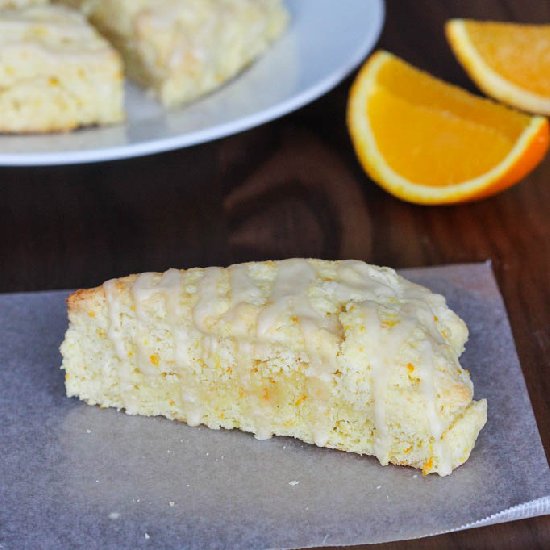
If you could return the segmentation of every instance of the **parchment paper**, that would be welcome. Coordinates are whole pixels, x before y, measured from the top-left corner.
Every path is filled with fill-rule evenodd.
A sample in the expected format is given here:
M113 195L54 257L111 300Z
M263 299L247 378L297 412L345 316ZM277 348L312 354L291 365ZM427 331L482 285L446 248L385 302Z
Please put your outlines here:
M275 548L370 543L419 537L512 517L505 511L514 506L521 517L549 513L550 474L532 411L503 304L488 263L405 271L407 277L440 292L469 325L471 337L461 363L472 372L477 397L487 397L490 417L468 462L448 477L424 476L409 468L381 467L375 459L314 447L286 437L257 442L250 434L190 427L161 418L132 417L110 409L100 409L66 397L58 347L66 330L65 291L0 296L0 545L1 549L84 547L88 549L155 548ZM533 505L520 506L539 498Z

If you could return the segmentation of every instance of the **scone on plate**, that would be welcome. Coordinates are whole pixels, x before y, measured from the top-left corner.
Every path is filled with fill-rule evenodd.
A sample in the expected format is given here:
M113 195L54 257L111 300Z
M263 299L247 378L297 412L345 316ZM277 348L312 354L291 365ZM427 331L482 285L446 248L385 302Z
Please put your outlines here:
M0 10L0 132L10 133L66 131L81 126L116 123L123 119L123 78L120 58L107 41L93 29L82 14L66 7L45 5L12 10Z
M266 50L269 44L281 34L287 23L287 13L281 0L57 0L65 4L82 9L90 19L111 41L122 54L125 62L127 75L154 92L164 105L172 106L192 100L215 89L234 76Z
M39 5L48 4L51 0L0 0L0 9L5 9L20 8L27 7L33 5Z
M236 428L254 433L259 440L275 435L292 436L320 446L376 456L382 464L408 465L445 476L467 459L486 420L486 400L473 401L473 386L468 373L457 362L468 335L464 322L446 306L444 298L406 280L390 269L372 266L359 261L330 261L293 259L233 265L228 268L188 269L138 275L112 280L97 288L74 292L68 299L70 325L61 348L68 396L77 396L88 403L125 409L128 414L161 415L193 425L204 424L211 428Z

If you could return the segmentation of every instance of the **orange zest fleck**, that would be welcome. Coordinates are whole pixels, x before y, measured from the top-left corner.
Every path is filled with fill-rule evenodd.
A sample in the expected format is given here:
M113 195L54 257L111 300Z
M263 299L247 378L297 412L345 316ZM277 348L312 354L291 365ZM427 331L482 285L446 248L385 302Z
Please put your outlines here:
M429 474L433 467L433 457L430 457L424 464L422 470L422 475L424 475L424 476Z
M295 401L295 406L299 406L302 403L307 399L307 395L303 394Z

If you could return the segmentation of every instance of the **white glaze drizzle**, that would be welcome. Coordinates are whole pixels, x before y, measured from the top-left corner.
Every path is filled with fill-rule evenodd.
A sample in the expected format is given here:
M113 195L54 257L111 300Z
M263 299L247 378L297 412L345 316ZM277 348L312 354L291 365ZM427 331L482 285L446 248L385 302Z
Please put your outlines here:
M249 266L245 264L236 264L230 266L228 269L230 274L231 290L231 307L235 307L242 303L248 303L252 304L259 303L262 299L262 291L258 288L249 274Z
M382 465L388 463L391 444L386 416L386 397L391 365L388 355L394 350L387 346L391 344L398 344L398 342L390 342L387 334L379 329L380 325L376 302L365 301L360 304L365 317L365 338L366 352L369 359L371 371L371 385L373 398L375 431L374 438L374 453ZM379 353L369 354L369 350L379 348Z
M420 369L421 389L425 397L427 413L432 435L434 440L433 445L433 455L437 460L438 472L442 475L447 475L451 473L452 469L448 455L441 439L443 434L443 424L437 412L436 397L436 391L434 381L434 360L433 351L429 342L426 341L422 343L421 352L421 358L416 369Z
M237 373L242 385L243 390L248 394L247 399L250 413L254 422L255 439L262 440L271 438L273 433L270 427L270 421L272 406L270 402L262 399L252 387L252 371L254 358L257 354L257 348L254 335L249 334L247 325L239 314L240 310L251 305L257 310L260 309L255 305L262 303L262 293L260 289L255 283L249 273L249 266L245 264L236 264L229 267L230 287L231 291L230 306L224 317L232 326L235 344L235 357Z
M147 322L149 318L145 309L145 305L148 300L157 293L154 282L154 273L143 273L137 277L130 290L134 308L135 308L136 318L135 335L134 339L135 349L136 366L142 373L154 375L158 373L157 369L152 365L148 356L147 349L144 342L148 339L148 331Z
M180 303L180 296L183 278L181 271L176 269L168 269L162 276L158 284L158 290L163 294L165 305L168 326L171 332L173 341L173 352L174 368L178 375L181 388L182 406L187 423L191 426L196 426L200 424L202 416L202 408L199 403L199 396L194 375L190 375L189 338L187 330L180 326L182 317Z
M180 271L176 269L170 269L163 273L158 283L157 288L163 294L164 299L167 323L172 335L173 343L173 355L176 366L186 363L188 357L186 332L181 330L179 326L180 320L180 307L179 303L182 286L182 275Z
M421 286L409 285L406 292L406 303L403 308L404 312L411 318L418 319L431 338L423 340L420 347L420 359L415 366L420 378L420 387L425 399L427 415L433 440L432 454L436 461L438 474L445 476L451 473L452 469L451 457L442 439L445 428L437 406L437 391L435 381L435 375L436 369L434 347L444 346L444 340L435 323L436 316L427 298L429 292Z
M131 373L132 369L132 365L129 359L128 354L122 333L122 312L120 299L117 295L118 293L116 280L105 281L103 286L107 305L108 321L108 326L107 335L112 343L119 361L119 365L117 369L120 389L121 398L125 400L122 406L127 406L131 404L133 392L127 392L133 386Z
M202 278L200 280L197 287L197 301L193 310L193 320L196 327L199 331L208 334L209 330L206 322L208 318L214 317L216 313L218 298L218 290L217 288L222 276L223 270L217 267L210 267L204 269Z
M367 355L370 348L378 351L369 356L372 372L372 384L375 424L375 454L382 464L387 464L391 447L386 416L386 399L390 370L398 364L397 355L417 322L427 329L435 345L441 344L443 340L434 320L435 316L427 299L428 291L422 287L411 284L404 285L400 296L395 295L394 287L384 282L380 277L374 278L372 268L362 262L350 260L340 262L338 269L338 285L337 294L343 302L360 300L366 319ZM437 397L434 378L435 371L433 343L427 340L422 344L420 361L415 365L420 379L420 388L424 397L430 430L433 438L433 455L437 461L438 471L443 475L449 474L452 469L450 458L442 441L443 423L437 411ZM377 301L381 298L395 298L401 304L400 311L402 318L396 326L386 328L381 326L377 308ZM371 333L368 326L376 327Z
M197 286L197 300L192 313L193 321L196 329L201 333L202 343L202 361L207 362L209 357L216 352L218 342L216 336L210 333L207 321L212 318L216 318L216 311L218 303L218 285L222 277L223 272L222 268L214 267L210 267L203 270L203 275ZM202 411L198 407L198 403L196 403L196 407L188 421L189 425L198 425L203 419ZM197 394L188 394L187 397L191 402ZM203 398L205 397L203 390Z
M77 12L72 12L61 6L39 6L20 12L16 10L5 10L0 25L2 52L18 51L41 55L44 61L58 61L62 59L64 63L86 63L100 55L112 56L113 52L108 43L97 34L95 30L88 26L84 17Z
M308 394L316 393L317 399L312 400L314 408L311 426L313 439L316 444L320 446L326 445L330 434L330 420L326 414L327 410L332 368L335 363L335 358L322 358L316 346L315 337L320 329L328 330L332 328L329 321L311 306L308 296L308 290L313 282L317 279L317 273L313 266L305 259L291 259L278 262L278 269L271 293L268 299L268 305L261 312L258 318L257 333L260 340L265 338L275 329L282 315L288 316L293 315L297 317L300 326L309 363L306 373L308 384Z

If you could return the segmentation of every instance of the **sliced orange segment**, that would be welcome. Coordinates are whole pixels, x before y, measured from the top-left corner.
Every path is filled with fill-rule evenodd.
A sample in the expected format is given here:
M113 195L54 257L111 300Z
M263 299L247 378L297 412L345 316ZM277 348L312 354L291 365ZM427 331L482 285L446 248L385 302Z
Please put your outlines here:
M528 116L474 95L437 79L411 66L388 52L380 51L372 56L361 69L350 92L347 114L347 123L355 150L362 165L371 178L392 194L406 201L422 204L437 204L463 202L489 196L516 183L535 167L545 155L549 145L548 123L544 117Z
M486 94L505 103L526 111L546 115L550 114L550 25L532 25L455 19L447 22L445 30L449 42L457 58L469 75Z

